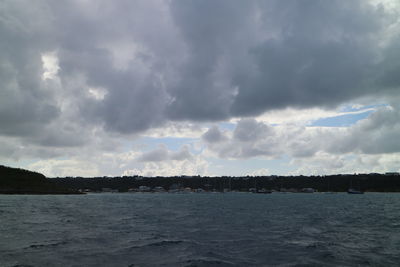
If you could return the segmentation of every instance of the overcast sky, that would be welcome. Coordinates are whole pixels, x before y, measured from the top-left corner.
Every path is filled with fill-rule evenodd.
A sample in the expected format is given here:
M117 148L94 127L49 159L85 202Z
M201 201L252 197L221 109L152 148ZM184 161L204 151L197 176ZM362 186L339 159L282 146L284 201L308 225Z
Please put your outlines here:
M208 0L155 1L107 0L3 0L0 4L0 163L41 172L48 176L141 175L207 175L320 174L400 171L400 3L396 0L295 0L291 1L271 0L262 1Z

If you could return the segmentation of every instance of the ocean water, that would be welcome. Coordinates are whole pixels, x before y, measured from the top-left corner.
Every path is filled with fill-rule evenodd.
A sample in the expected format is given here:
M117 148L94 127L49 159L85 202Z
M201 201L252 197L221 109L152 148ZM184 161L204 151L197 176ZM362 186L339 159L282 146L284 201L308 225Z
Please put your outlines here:
M367 193L363 195L333 194L290 194L211 193L193 194L143 193L127 194L97 194L60 196L0 195L0 266L192 266L400 266L400 194Z

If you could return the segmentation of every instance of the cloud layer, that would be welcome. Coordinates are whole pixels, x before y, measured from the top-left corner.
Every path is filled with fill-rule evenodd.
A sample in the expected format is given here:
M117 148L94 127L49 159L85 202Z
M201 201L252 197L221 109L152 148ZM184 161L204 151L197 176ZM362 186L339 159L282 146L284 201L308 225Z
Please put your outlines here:
M151 1L69 1L26 3L22 1L7 1L2 10L2 65L1 78L3 89L1 121L9 126L2 129L4 133L23 134L24 128L32 128L28 121L45 124L59 116L60 104L55 101L52 88L42 81L43 69L41 54L53 51L58 58L60 84L62 92L69 91L79 107L80 115L103 124L106 129L123 133L137 132L160 125L169 120L219 120L237 116L258 115L267 110L292 106L298 107L333 106L356 98L394 90L399 85L397 55L399 40L385 29L397 27L396 10L388 10L382 5L373 5L366 1L326 1L284 2L283 1L242 1L173 1L169 2ZM86 97L89 88L102 88L106 93L104 99L100 100ZM13 111L16 104L19 112ZM72 85L71 81L81 81Z
M400 42L399 5L394 1L335 0L291 1L268 0L264 1L209 0L195 1L120 0L112 2L104 0L39 1L7 0L0 5L0 133L1 153L4 158L50 158L76 155L77 151L122 151L126 140L182 127L184 131L203 132L206 123L239 120L233 132L220 130L216 125L212 127L201 137L209 153L224 158L279 157L284 154L300 158L311 157L319 152L334 155L350 153L375 154L400 152L396 140L400 129L397 124L400 117L398 106L400 78ZM379 110L368 119L348 129L321 129L295 126L275 127L272 121L260 121L261 116L267 119L273 112L325 109L328 113L341 105L357 102L365 104L370 102L390 104L391 108ZM193 156L187 148L173 152L162 146L136 159L143 164L167 161L181 162Z

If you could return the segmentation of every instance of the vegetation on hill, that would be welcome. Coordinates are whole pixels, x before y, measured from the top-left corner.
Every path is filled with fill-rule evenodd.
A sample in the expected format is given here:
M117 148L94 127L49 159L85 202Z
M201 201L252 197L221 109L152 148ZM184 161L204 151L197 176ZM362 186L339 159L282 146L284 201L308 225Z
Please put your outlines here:
M151 188L162 187L167 190L178 186L183 188L188 187L195 189L200 188L206 190L213 190L222 191L226 190L247 191L251 188L281 191L295 191L304 188L313 188L319 191L329 191L342 192L346 191L351 187L364 191L387 192L400 192L400 175L396 173L379 174L375 173L371 174L354 174L322 176L254 176L232 177L228 176L216 177L186 176L164 177L143 177L137 176L84 178L80 177L53 178L49 179L39 173L16 168L12 168L0 165L0 194L73 194L86 189L93 191L100 191L104 188L114 189L123 192L142 186L147 186Z
M121 177L103 177L85 178L79 177L53 178L52 180L59 185L68 186L69 188L94 191L100 191L104 188L108 188L124 192L142 186L146 186L153 188L160 186L167 190L177 186L184 188L189 187L193 189L200 188L207 190L211 190L222 191L226 189L240 191L249 191L250 188L274 190L279 191L291 190L293 191L305 188L313 188L321 192L333 191L334 192L345 192L351 187L362 191L381 192L400 192L400 175L396 174L381 174L374 173L370 174L349 174L322 176L252 176L235 177L225 176L220 177L194 176L156 177L127 176Z
M75 190L68 189L68 187L54 183L51 179L47 179L44 175L39 173L17 168L13 168L0 165L0 194L67 194L76 193Z

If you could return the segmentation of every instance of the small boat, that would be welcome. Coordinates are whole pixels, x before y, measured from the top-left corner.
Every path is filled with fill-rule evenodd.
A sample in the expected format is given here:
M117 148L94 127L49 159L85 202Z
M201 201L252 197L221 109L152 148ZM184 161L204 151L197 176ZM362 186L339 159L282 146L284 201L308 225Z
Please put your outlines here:
M347 192L349 193L347 194L364 194L364 192L359 190L356 190L352 188L349 188Z
M254 191L256 192L254 193L265 194L269 194L273 192L271 190L267 190L264 188L263 188L259 190Z
M360 183L358 183L358 188L359 188L358 190L354 189L352 185L353 185L352 180L350 180L350 186L347 192L349 193L347 194L364 194L363 190L362 192L360 188Z

